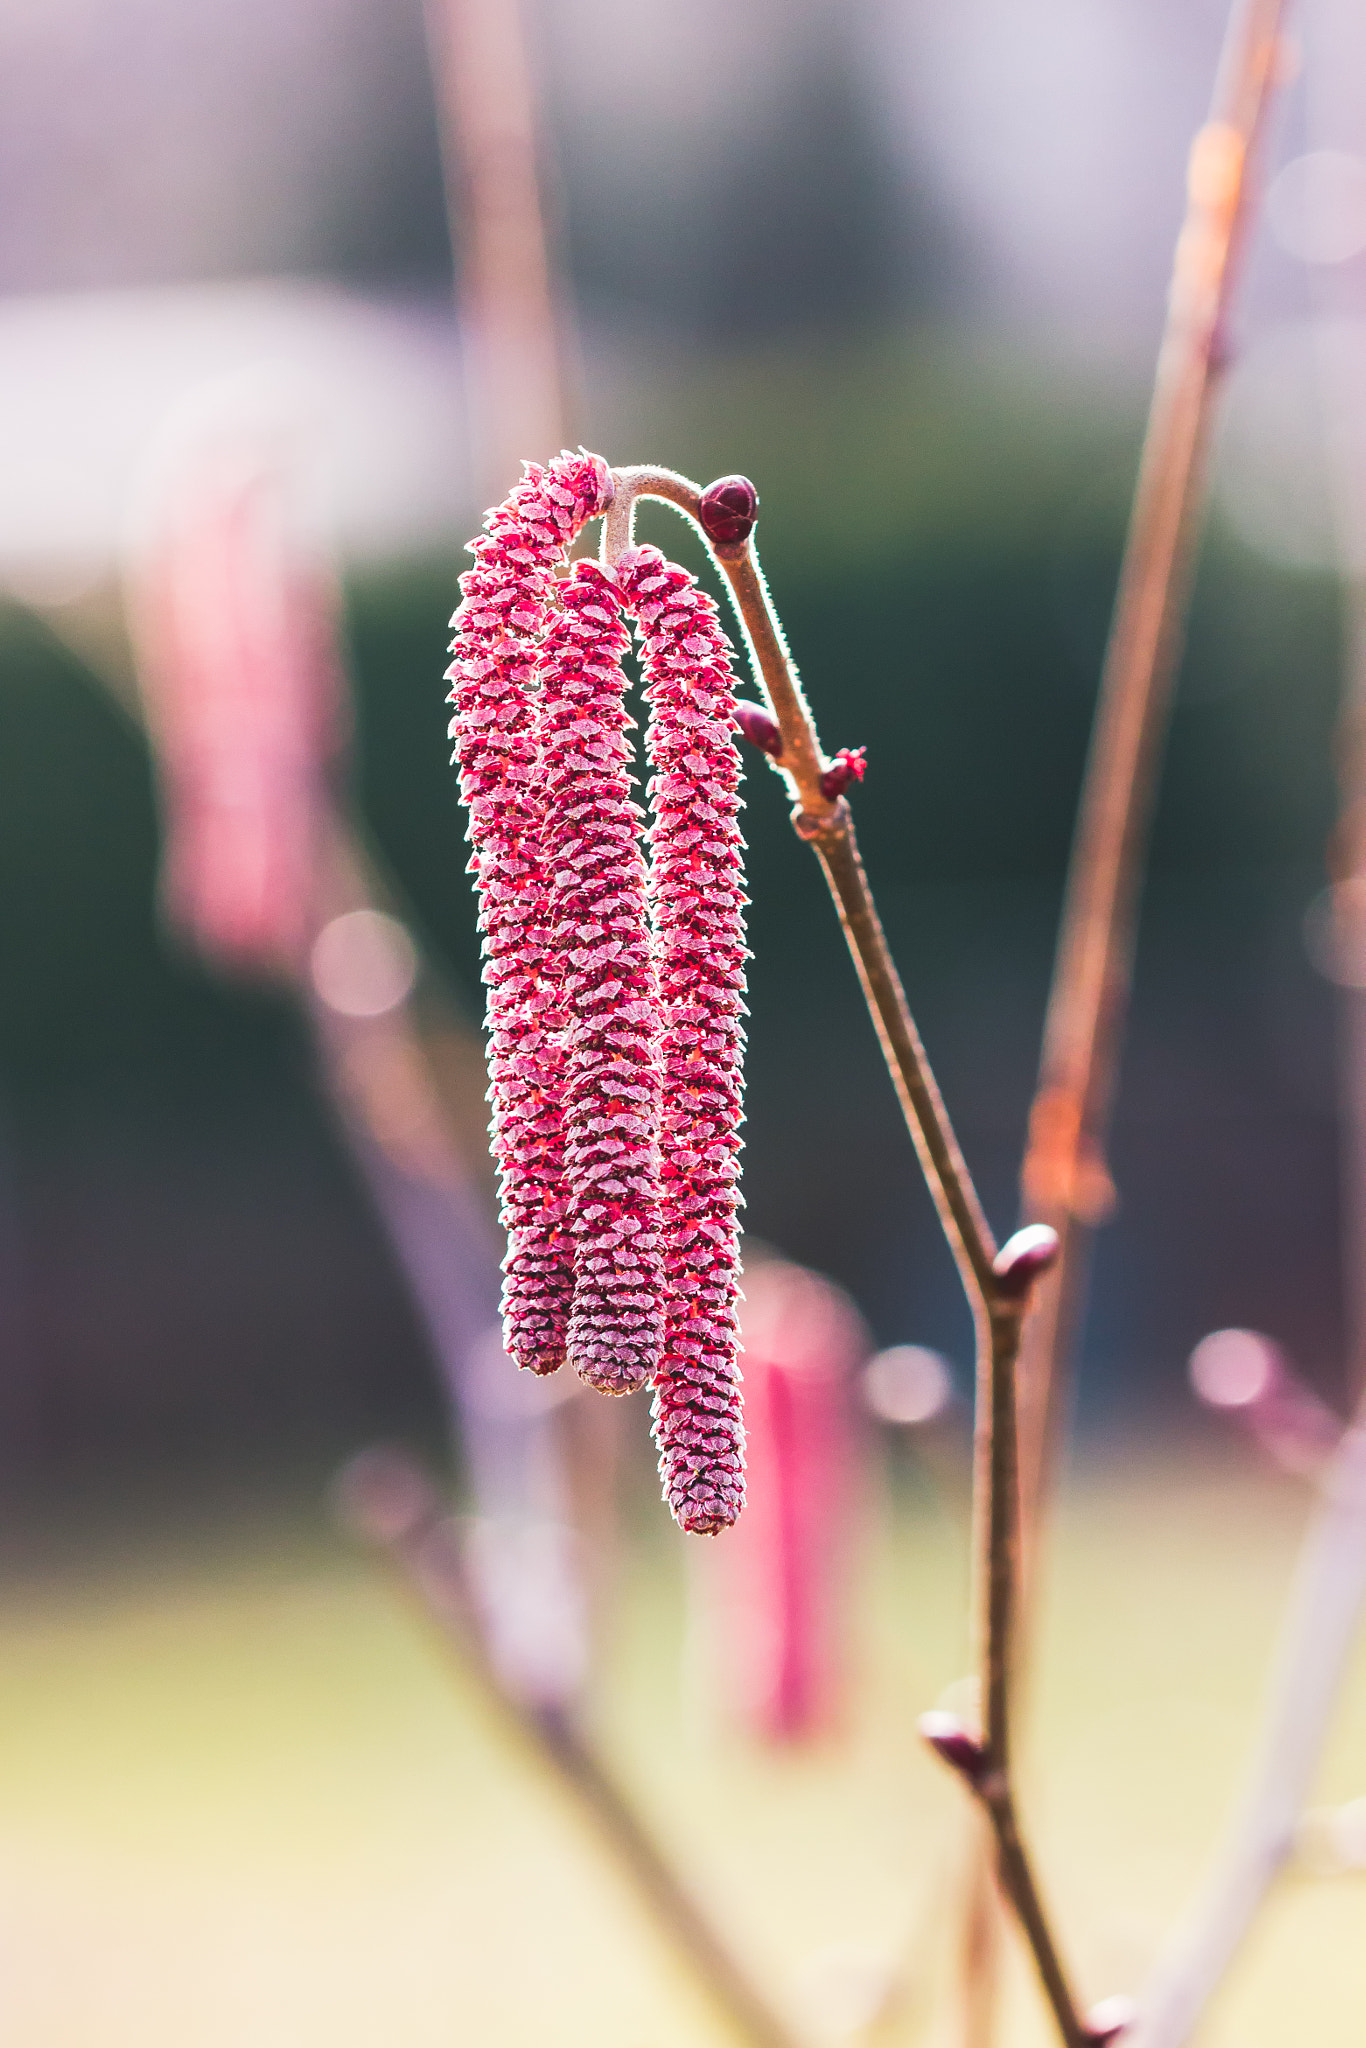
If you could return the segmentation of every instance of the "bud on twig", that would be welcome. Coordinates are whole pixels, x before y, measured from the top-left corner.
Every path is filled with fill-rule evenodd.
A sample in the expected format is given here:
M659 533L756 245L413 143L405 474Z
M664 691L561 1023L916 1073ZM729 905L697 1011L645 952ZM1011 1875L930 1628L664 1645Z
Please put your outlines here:
M921 1715L918 1725L921 1735L939 1756L975 1788L982 1780L988 1763L985 1748L956 1715L940 1710L934 1710Z
M734 706L735 720L744 737L754 746L775 760L780 759L782 754L782 741L779 726L769 711L765 707L741 701Z
M1091 2009L1087 2016L1084 2029L1084 2038L1096 2048L1107 2048L1107 2044L1118 2042L1131 2024L1135 2014L1134 2002L1125 1995L1116 1995L1102 2001Z
M1047 1225L1029 1225L1014 1234L992 1260L999 1295L1008 1301L1024 1301L1038 1278L1053 1265L1058 1255L1060 1244L1057 1232Z
M820 787L824 795L832 801L841 796L853 781L863 781L866 768L866 747L840 749L831 764L820 777Z
M756 523L759 500L757 490L751 481L743 476L733 475L716 480L701 494L699 518L707 537L718 547L740 547L747 541Z

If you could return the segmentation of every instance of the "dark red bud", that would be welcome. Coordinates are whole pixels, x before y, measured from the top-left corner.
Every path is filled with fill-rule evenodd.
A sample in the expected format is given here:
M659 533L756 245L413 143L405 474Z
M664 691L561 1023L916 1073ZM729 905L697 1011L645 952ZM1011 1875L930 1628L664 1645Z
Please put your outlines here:
M745 738L754 746L774 759L780 759L782 752L781 734L777 722L765 707L740 701L734 708L735 720Z
M1085 2040L1099 2048L1119 2041L1135 2017L1134 2001L1125 1996L1119 1995L1108 1998L1091 2009L1082 2028Z
M1060 1243L1057 1232L1047 1225L1030 1225L1015 1233L1000 1250L993 1261L993 1270L998 1280L998 1291L1006 1300L1022 1300L1027 1296L1036 1280L1053 1265L1059 1253Z
M748 539L756 522L759 503L758 493L750 480L741 476L728 476L714 481L702 494L699 509L700 521L707 536L717 546L740 546Z
M935 1709L922 1715L918 1724L921 1735L943 1760L975 1786L982 1780L986 1766L986 1754L983 1746L954 1714Z
M863 780L866 770L866 747L852 749L845 748L838 751L830 767L825 770L820 779L821 792L832 801L840 797L852 782Z

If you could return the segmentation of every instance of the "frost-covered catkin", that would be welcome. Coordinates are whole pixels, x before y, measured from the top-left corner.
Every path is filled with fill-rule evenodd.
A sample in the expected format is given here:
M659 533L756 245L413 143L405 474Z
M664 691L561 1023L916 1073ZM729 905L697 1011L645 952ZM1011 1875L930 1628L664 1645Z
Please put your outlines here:
M544 864L545 791L540 766L536 662L554 594L555 572L584 521L602 511L611 494L610 474L600 457L563 455L543 469L533 464L505 503L489 514L485 531L471 546L476 565L461 579L462 601L453 618L452 725L479 899L487 991L493 1146L500 1173L503 1223L508 1235L503 1304L506 1347L519 1364L539 1374L554 1371L564 1358L572 1282L572 1254L563 1183L561 993Z
M655 1381L654 1427L665 1497L684 1530L711 1534L735 1521L743 1504L744 1460L736 1323L739 1290L738 1191L744 1033L744 894L730 648L709 595L652 547L623 555L617 569L627 607L640 623L650 721L646 749L653 766L650 888L658 982L663 1015L660 1198L666 1296L664 1352Z
M659 1362L663 1329L658 1180L660 1092L658 999L648 931L640 807L632 800L632 759L621 662L629 641L614 577L583 560L559 591L560 608L548 632L542 657L542 761L547 794L546 868L554 898L554 946L561 965L566 1018L565 1177L575 1249L575 1283L569 1331L569 1358L588 1383L609 1394L627 1394L653 1377Z

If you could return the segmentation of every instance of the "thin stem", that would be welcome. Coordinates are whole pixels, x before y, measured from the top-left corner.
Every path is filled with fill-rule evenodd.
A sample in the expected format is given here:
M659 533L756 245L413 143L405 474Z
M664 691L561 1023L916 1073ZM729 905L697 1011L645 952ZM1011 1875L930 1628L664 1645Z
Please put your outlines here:
M617 494L604 520L603 559L612 564L631 543L635 504L644 496L671 503L694 522L726 578L757 678L779 725L783 752L777 764L797 800L796 828L816 849L833 895L894 1086L980 1324L989 1313L996 1283L991 1268L996 1247L902 989L859 855L849 805L825 795L819 784L827 763L750 540L733 550L713 545L699 517L701 488L668 470L637 468L613 471Z
M537 122L522 0L425 0L449 221L461 272L465 336L475 385L469 410L481 482L495 488L532 451L548 455L565 439L565 396L557 296L538 176Z
M977 1457L983 1480L977 1489L982 1502L977 1542L979 1575L985 1584L987 1608L984 1645L983 1740L988 1771L1007 1777L1012 1763L1010 1682L1013 1675L1019 1570L1019 1508L1015 1370L1020 1344L1020 1317L993 1317L987 1349L988 1373L980 1404Z
M825 873L901 1107L980 1324L989 1314L996 1287L992 1266L996 1246L901 986L860 858L849 808L841 802L831 828L818 834L808 833Z
M1068 2048L1087 2048L1093 2037L1077 2011L1071 1989L1050 1932L1049 1924L1019 1830L1012 1797L1007 1788L997 1797L984 1799L996 1834L999 1878L1030 1946L1058 2029Z
M1289 1855L1366 1603L1366 1406L1364 1402L1323 1477L1319 1504L1304 1541L1284 1623L1258 1751L1227 1844L1200 1900L1157 1966L1140 2002L1131 2037L1132 2048L1182 2048L1225 1974L1270 1885Z
M1022 1496L1027 1547L1038 1517L1093 1233L1113 1201L1103 1151L1130 988L1141 875L1171 690L1180 647L1206 479L1209 426L1225 350L1225 324L1249 199L1249 167L1276 78L1283 0L1237 0L1226 33L1209 117L1190 150L1188 211L1176 250L1170 296L1075 837L1022 1183L1026 1217L1055 1227L1061 1239L1061 1258L1043 1287L1022 1358Z
M702 491L686 478L667 470L635 468L613 472L617 492L603 524L603 560L613 565L632 542L635 504L646 495L672 504L694 522L726 578L758 682L778 724L782 749L775 763L797 800L793 824L821 861L891 1077L974 1312L978 1342L974 1483L974 1608L985 1718L986 1771L978 1789L996 1832L1000 1881L1032 1951L1060 2035L1069 2048L1084 2048L1089 2037L1072 1996L1018 1827L1010 1779L1009 1716L1019 1575L1019 1511L1015 1365L1027 1300L1000 1277L995 1243L905 997L860 859L849 805L820 787L827 763L750 540L730 547L713 544L701 516Z
M581 1809L652 1912L659 1927L749 2048L799 2048L798 2038L768 2004L678 1876L640 1814L585 1733L562 1707L525 1701L506 1686L488 1654L455 1527L429 1477L415 1462L395 1450L366 1454L341 1477L342 1506L359 1533L376 1543L478 1682L485 1697L511 1732L550 1768Z
M1366 1392L1361 1391L1364 1338L1360 1282L1363 1223L1362 1134L1366 1095L1362 995L1355 989L1342 990L1342 1083L1349 1134L1347 1273L1357 1284L1349 1324L1351 1380L1357 1390L1356 1413L1318 1477L1319 1499L1302 1544L1263 1714L1261 1736L1226 1841L1199 1899L1160 1958L1140 2002L1134 2040L1145 2048L1179 2048L1194 2030L1290 1853L1366 1603ZM1366 640L1360 579L1345 582L1347 681L1337 740L1341 804L1329 851L1335 910L1352 912L1366 878ZM1336 509L1344 537L1353 535L1362 482L1357 461L1339 432L1330 436L1335 463ZM1330 414L1340 419L1348 399L1339 365L1328 355L1321 367ZM1337 944L1350 943L1346 919L1335 935Z
M975 1486L976 1523L975 1572L978 1587L984 1763L973 1785L993 1826L999 1880L1030 1946L1058 2031L1069 2048L1084 2048L1089 2038L1053 1936L1019 1827L1012 1784L1012 1699L1019 1592L1019 1506L1015 1368L1020 1346L1022 1315L1019 1308L993 1313L980 1353Z
M822 753L811 714L750 540L733 547L718 546L708 535L700 514L702 488L674 471L650 467L628 467L613 471L617 494L604 519L601 557L610 564L632 543L635 508L641 498L650 497L669 503L691 520L725 576L755 676L766 694L782 735L782 757L777 764L807 818L819 829L835 822L840 805L821 790L820 777L829 764Z

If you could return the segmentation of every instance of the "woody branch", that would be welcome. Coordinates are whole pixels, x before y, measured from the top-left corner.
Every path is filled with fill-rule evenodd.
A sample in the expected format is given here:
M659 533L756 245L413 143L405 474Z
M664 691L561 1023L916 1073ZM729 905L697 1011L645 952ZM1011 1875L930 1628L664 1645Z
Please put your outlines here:
M698 528L724 576L767 708L740 709L743 729L770 757L794 797L793 827L816 851L829 884L888 1068L973 1310L978 1350L974 1483L974 1609L983 1709L980 1735L935 1715L922 1724L928 1740L961 1775L987 1814L994 1834L1000 1882L1025 1936L1061 2038L1071 2048L1107 2039L1111 2030L1089 2027L1078 2009L1041 1897L1020 1826L1012 1783L1010 1734L1013 1651L1019 1596L1019 1487L1015 1371L1023 1324L1035 1284L1056 1254L1056 1236L1046 1228L1027 1228L998 1251L902 989L858 851L850 808L842 793L862 766L846 749L832 761L824 754L752 544L758 496L745 478L725 478L705 490L670 470L641 467L613 471L614 496L603 521L603 564L615 568L632 546L635 505L645 496L670 503Z

